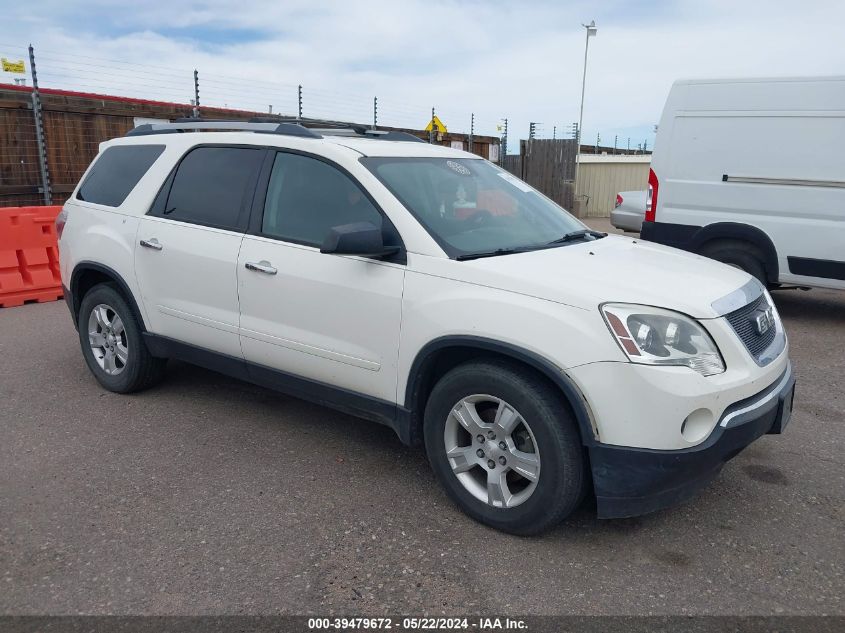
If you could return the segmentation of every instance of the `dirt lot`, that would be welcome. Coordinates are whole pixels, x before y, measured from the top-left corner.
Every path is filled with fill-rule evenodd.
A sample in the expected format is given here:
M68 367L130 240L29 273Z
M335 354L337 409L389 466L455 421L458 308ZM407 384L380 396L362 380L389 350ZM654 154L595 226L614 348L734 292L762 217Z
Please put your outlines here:
M789 334L798 384L794 415L785 435L764 437L734 460L702 495L684 506L633 520L598 521L588 505L551 533L530 540L505 535L476 524L459 512L438 488L421 451L404 448L388 429L180 363L171 363L165 384L144 393L124 397L102 391L86 369L63 302L0 310L0 613L157 613L352 613L674 614L845 614L843 566L845 559L845 351L845 291L775 292Z

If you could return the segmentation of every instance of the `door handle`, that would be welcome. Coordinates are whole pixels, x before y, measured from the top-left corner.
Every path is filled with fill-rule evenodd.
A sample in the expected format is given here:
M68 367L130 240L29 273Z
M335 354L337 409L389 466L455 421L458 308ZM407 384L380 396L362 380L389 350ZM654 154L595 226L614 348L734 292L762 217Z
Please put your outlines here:
M149 248L158 251L162 251L163 245L159 243L156 238L152 238L149 240L145 240L143 239L139 242L142 247Z
M246 262L245 267L246 269L271 275L275 275L278 270L265 260L261 261L256 263L252 262Z

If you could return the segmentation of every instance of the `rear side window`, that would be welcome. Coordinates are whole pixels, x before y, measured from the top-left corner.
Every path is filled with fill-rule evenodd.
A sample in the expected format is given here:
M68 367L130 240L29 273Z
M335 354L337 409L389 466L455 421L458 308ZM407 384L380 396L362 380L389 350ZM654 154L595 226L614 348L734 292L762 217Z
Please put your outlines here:
M96 161L77 192L77 199L113 207L118 207L123 203L129 194L165 149L165 145L127 145L110 147L103 152Z
M228 229L245 229L248 207L265 152L261 148L213 147L199 147L189 152L181 161L173 178L167 201L160 215L167 218L202 225Z

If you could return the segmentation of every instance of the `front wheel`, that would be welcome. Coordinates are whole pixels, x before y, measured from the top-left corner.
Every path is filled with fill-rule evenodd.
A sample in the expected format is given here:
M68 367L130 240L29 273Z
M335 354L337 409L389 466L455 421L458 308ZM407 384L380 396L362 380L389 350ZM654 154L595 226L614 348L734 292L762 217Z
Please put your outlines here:
M78 331L83 355L90 370L101 385L112 392L129 393L149 387L163 376L166 360L153 357L149 352L143 340L140 325L124 298L116 288L108 284L100 284L91 289L82 299L78 320Z
M451 370L434 386L425 411L425 443L429 460L438 479L453 500L470 516L481 522L501 530L522 535L536 534L550 528L571 513L582 500L586 484L586 464L578 430L568 406L555 388L533 373L506 362L486 361L469 363Z

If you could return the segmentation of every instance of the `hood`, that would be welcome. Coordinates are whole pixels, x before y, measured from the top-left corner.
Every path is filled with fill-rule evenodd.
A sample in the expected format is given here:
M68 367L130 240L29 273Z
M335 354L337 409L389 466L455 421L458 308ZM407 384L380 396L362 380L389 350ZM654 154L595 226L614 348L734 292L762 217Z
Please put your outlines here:
M697 255L637 239L610 235L594 241L574 243L538 251L463 261L428 258L425 268L436 274L591 310L606 302L633 303L656 306L681 312L696 318L714 318L722 315L724 310L712 305L747 284L753 278L745 272ZM440 266L451 268L450 275ZM458 275L453 267L461 267Z

